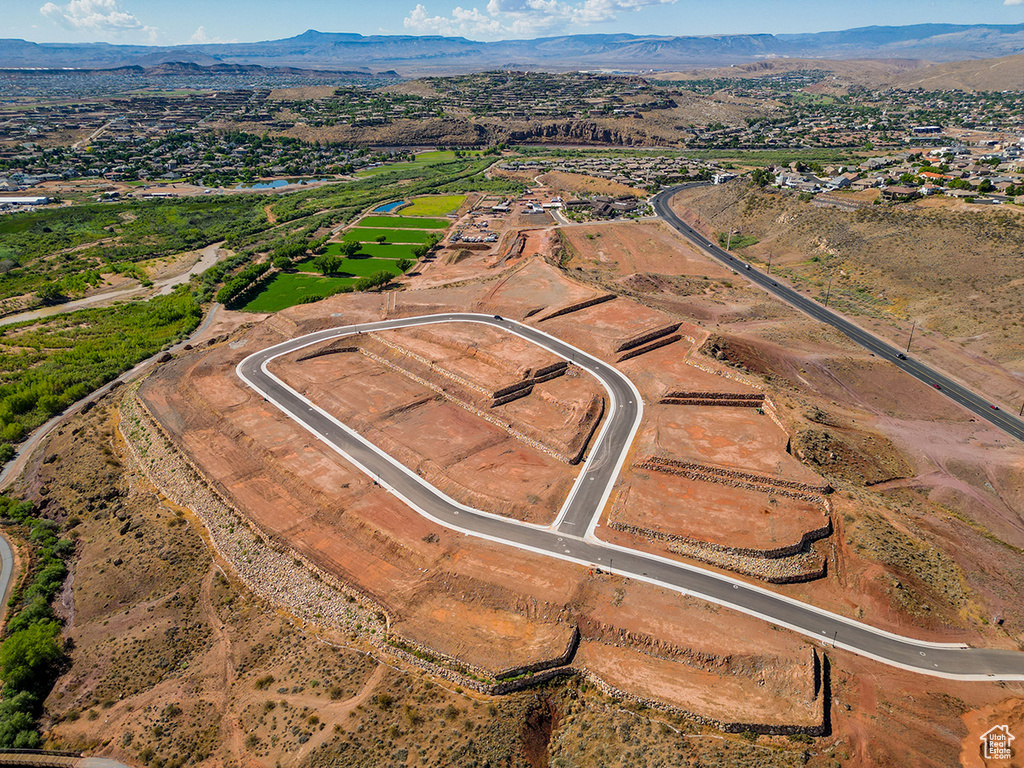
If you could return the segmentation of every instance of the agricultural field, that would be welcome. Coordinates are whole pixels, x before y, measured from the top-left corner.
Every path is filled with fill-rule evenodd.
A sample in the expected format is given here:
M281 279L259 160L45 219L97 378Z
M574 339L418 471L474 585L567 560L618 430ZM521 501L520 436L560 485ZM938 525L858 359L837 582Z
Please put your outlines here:
M242 311L257 312L276 312L295 305L320 299L346 289L361 290L381 284L381 276L385 274L396 277L402 274L398 260L389 258L358 257L352 258L342 258L336 271L328 275L321 274L313 258L295 263L289 271L280 272L269 280L257 294L241 307Z
M374 243L362 243L358 255L390 260L397 260L405 258L414 260L418 257L413 252L414 245L387 242L382 244L373 242ZM341 243L331 243L326 246L324 253L330 255L341 255Z
M379 166L358 171L354 175L359 178L371 177L396 170L403 170L423 166L427 166L452 162L458 159L453 151L434 151L417 154L412 162L405 161L401 162L389 163ZM463 152L461 156L466 157L481 156L482 152Z
M365 277L383 271L389 271L396 275L400 274L396 259L390 258L356 257L354 258L343 258L339 267L332 277ZM321 274L311 258L293 265L295 270L306 274Z
M401 209L398 215L404 217L418 217L443 216L457 210L466 199L466 195L446 195L442 196L425 196L413 199L409 206Z
M276 312L299 303L305 298L311 296L320 297L331 294L339 289L355 284L356 277L327 277L306 272L290 273L282 272L273 277L265 286L262 291L240 309L251 312Z
M438 230L447 228L450 223L447 219L425 218L416 218L400 216L374 215L365 217L359 221L360 226L367 227Z
M361 227L356 227L346 231L342 241L353 241L365 243L375 242L380 236L384 236L387 242L422 244L426 243L433 232L426 230L392 229Z

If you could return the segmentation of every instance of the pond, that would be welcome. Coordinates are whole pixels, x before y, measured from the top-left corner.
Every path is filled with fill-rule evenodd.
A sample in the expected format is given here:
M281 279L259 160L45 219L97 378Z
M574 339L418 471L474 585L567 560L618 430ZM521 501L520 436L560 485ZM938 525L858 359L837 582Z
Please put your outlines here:
M319 178L321 179L278 179L271 181L247 183L240 183L235 186L235 189L248 189L253 190L276 189L291 185L303 185L318 182L328 181L329 179Z
M405 204L405 201L399 200L382 205L374 209L372 213L388 213Z

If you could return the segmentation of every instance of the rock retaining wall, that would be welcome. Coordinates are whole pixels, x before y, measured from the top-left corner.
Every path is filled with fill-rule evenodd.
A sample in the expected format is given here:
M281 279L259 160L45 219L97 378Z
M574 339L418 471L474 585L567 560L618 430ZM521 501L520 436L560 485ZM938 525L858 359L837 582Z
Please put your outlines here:
M594 673L585 670L583 676L605 694L617 698L634 701L653 709L678 715L701 725L719 730L726 733L737 733L752 732L761 735L780 735L784 736L802 734L813 736L825 736L831 733L829 711L831 704L830 697L819 696L814 700L820 702L822 709L821 722L813 725L796 725L729 722L707 717L679 707L645 697L633 695L611 686ZM823 688L830 692L829 683L826 676Z
M538 323L588 308L617 298L617 294L606 294L600 296L572 304L554 311L538 319Z
M767 493L773 493L807 501L823 506L828 502L824 496L832 491L829 485L813 485L806 483L778 478L746 471L674 459L666 457L650 456L633 465L637 468L684 476L708 482L733 485L732 480L739 484L734 487L742 487ZM824 511L830 511L830 507Z
M671 334L679 329L682 323L676 322L668 325L645 333L627 340L623 342L616 348L615 352L623 352L643 345L652 340Z
M743 547L733 547L717 543L694 539L685 535L664 532L615 521L609 525L614 529L652 540L673 543L682 543L723 553L753 558L774 559L788 558L805 552L812 542L831 536L833 530L830 518L826 523L818 528L804 532L800 540L794 544L768 549L762 549Z
M661 338L645 346L633 349L619 356L616 362L622 362L666 346L680 340L682 336L675 334Z

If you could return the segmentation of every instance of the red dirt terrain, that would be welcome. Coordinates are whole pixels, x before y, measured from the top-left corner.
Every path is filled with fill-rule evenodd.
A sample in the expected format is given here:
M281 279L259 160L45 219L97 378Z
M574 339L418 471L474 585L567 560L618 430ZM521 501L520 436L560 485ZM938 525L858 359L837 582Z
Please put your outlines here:
M575 664L583 669L608 671L606 684L630 692L629 681L610 674L625 654L650 667L635 692L715 721L735 722L728 716L739 690L750 703L741 721L812 726L823 717L808 644L786 633L760 634L753 619L738 618L751 629L736 635L734 624L712 633L716 608L647 586L593 574L579 567L465 538L426 521L377 487L255 395L230 372L241 358L277 339L337 323L333 315L365 316L370 299L358 298L350 308L344 298L290 310L236 338L170 362L141 387L142 402L214 485L272 539L283 542L328 572L366 592L387 609L395 636L489 673L562 655L574 627L579 627L584 650ZM605 397L597 382L574 369L533 386L531 394L492 408L495 392L557 363L549 354L495 329L439 326L343 340L276 361L276 373L451 494L489 510L538 521L550 520L578 470L551 448L577 444L598 425L592 405ZM662 315L626 305L611 313L612 302L599 310L607 331L591 338L605 350L665 325ZM536 261L517 271L528 285L566 286L539 315L569 306L568 298L585 297L550 268ZM451 289L397 294L396 314L415 313L402 299L440 304ZM729 679L728 693L714 707L703 683L724 675ZM769 668L796 689L765 686L761 670ZM550 448L548 454L513 434L530 430ZM500 289L513 294L527 289L511 278ZM688 669L698 676L690 687L677 682ZM661 679L677 681L662 695L654 695ZM479 414L508 423L512 429L500 429ZM624 612L626 600L644 610ZM614 328L614 317L626 318L625 327ZM664 608L648 610L657 598ZM494 296L492 286L476 288Z
M247 389L232 373L240 359L274 342L337 324L466 308L522 319L618 366L634 380L646 403L641 429L597 532L601 538L775 583L773 589L891 630L931 639L1015 648L1024 635L1024 615L1016 597L1024 580L1023 449L844 340L699 264L699 256L672 273L672 237L655 227L623 224L645 234L639 240L616 234L617 252L598 268L563 273L537 257L495 266L477 279L389 294L343 296L295 308L164 365L140 388L141 403L218 491L267 535L384 606L395 638L486 674L561 656L577 627L581 642L572 663L607 688L678 708L715 723L820 725L824 697L831 695L829 753L847 765L949 765L958 758L966 730L1014 707L999 702L1024 695L1020 687L936 681L818 646L803 638L695 599L455 534L419 517ZM515 336L467 325L366 334L276 361L278 375L451 495L487 510L534 522L549 522L578 470L571 462L574 449L585 451L604 391L576 369L531 385L529 394L501 404L499 394L559 362ZM821 653L832 663L831 694L822 688Z

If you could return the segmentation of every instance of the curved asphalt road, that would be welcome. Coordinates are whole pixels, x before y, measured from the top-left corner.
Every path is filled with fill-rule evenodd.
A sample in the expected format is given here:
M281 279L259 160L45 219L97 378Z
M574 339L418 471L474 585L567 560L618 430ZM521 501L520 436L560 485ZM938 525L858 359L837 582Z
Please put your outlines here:
M494 316L465 313L454 313L390 320L324 330L272 346L246 358L235 369L242 380L321 441L374 478L376 482L424 516L452 530L652 583L738 610L817 639L825 645L844 648L891 665L934 676L967 680L1024 680L1024 654L1013 651L969 648L965 645L919 641L885 632L731 577L672 560L599 541L593 534L601 512L621 469L642 416L642 402L633 384L617 369L537 329ZM472 322L493 325L527 339L596 375L611 395L607 419L556 521L549 527L527 524L472 509L451 499L287 385L268 370L269 363L276 358L317 343L357 333L444 322Z
M656 195L652 201L656 214L700 249L741 274L770 293L815 319L834 327L858 344L881 358L889 361L915 378L933 387L937 385L945 396L1019 440L1024 441L1024 421L1007 411L993 409L990 403L974 392L932 368L910 357L902 359L898 356L901 351L812 299L787 286L780 284L771 276L751 267L706 238L688 225L669 207L669 200L676 193L695 184L671 187Z

